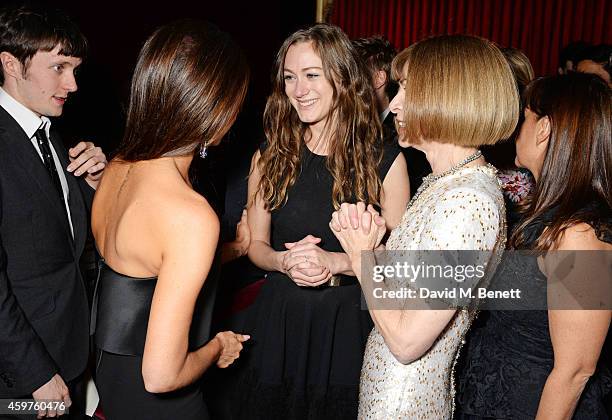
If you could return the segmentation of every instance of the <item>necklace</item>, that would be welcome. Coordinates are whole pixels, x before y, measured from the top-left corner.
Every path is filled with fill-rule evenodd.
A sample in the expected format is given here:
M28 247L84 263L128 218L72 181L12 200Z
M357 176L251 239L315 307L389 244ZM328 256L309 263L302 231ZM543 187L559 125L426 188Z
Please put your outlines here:
M477 159L482 156L482 152L478 149L476 152L466 158L449 169L441 173L435 175L431 174L425 177L422 184L408 204L407 209L409 209L415 203L422 193L430 187L434 183L440 179L456 172L464 166Z

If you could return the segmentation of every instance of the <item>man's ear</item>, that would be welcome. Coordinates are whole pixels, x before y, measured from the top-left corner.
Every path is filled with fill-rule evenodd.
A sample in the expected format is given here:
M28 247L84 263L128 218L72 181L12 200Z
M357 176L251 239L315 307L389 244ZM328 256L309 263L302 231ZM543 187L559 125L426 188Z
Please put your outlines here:
M546 146L551 134L551 129L550 120L548 116L544 116L539 118L536 124L536 145L542 145Z
M375 90L377 90L382 87L387 83L387 76L385 71L383 70L377 70L376 72L375 70L373 77Z
M23 65L16 57L9 53L5 51L0 53L0 60L4 74L4 78L10 77L17 78L21 78L23 73L22 72Z

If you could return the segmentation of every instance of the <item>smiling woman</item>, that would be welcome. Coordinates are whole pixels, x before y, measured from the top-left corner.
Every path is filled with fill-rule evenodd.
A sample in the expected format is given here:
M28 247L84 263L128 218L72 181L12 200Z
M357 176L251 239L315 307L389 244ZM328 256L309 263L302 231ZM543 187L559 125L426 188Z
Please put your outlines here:
M297 114L302 122L310 124L310 130L314 132L313 137L320 138L326 123L331 108L333 97L333 88L330 82L324 77L321 58L314 51L312 42L304 42L290 46L287 52L284 68L285 92Z
M264 120L267 142L253 158L249 180L249 202L248 215L252 241L247 255L255 264L269 272L255 304L244 313L245 323L238 321L232 326L251 335L254 341L246 350L246 358L231 386L231 413L220 413L218 417L251 419L356 418L358 384L365 339L372 325L369 315L360 309L361 292L345 255L328 227L329 216L341 201L360 199L377 205L387 215L390 227L396 224L409 196L408 178L404 159L396 145L382 146L382 130L367 70L358 62L356 53L345 34L331 25L317 25L293 34L285 41L278 54L273 74L273 89L266 106Z

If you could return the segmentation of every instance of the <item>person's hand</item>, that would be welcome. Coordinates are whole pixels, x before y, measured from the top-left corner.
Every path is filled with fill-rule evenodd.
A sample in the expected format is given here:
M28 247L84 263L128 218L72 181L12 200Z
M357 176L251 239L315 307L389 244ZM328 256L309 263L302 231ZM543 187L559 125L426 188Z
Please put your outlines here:
M58 417L64 414L66 408L70 407L71 401L68 388L67 386L59 374L55 374L50 380L35 391L32 394L34 400L48 402L52 401L55 402L64 402L64 408L57 407L57 410L49 408L43 410L39 410L38 413L37 418L50 417Z
M251 337L248 335L238 334L231 331L224 331L216 334L214 339L219 342L221 349L216 363L219 368L225 368L231 365L239 356L240 352L243 348L242 343L248 340Z
M333 254L323 250L318 245L320 239L308 234L306 237L297 242L285 243L286 251L283 258L283 270L294 282L300 286L304 286L315 287L325 283L334 273L333 262Z
M242 213L241 218L236 228L236 236L235 241L238 245L241 252L241 256L247 254L248 250L251 240L250 231L247 219L247 211L245 208Z
M385 221L371 205L368 205L367 210L364 203L360 202L356 204L343 203L338 211L335 211L330 222L330 228L339 241L344 250L352 261L358 256L362 250L371 250L376 248L380 243L386 232Z
M79 142L77 145L69 149L69 157L71 162L66 169L77 177L87 173L85 179L92 188L96 188L102 176L103 171L107 163L106 157L101 148L96 146L91 142Z
M293 280L298 286L307 287L317 287L327 282L332 275L328 267L318 266L313 263L301 263L288 270L285 274Z

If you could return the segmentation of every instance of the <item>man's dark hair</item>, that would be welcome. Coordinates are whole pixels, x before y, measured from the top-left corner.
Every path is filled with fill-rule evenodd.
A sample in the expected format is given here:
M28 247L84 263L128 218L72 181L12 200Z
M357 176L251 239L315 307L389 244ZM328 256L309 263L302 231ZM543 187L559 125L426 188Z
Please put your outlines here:
M0 10L0 52L8 52L17 58L24 66L24 71L32 57L39 51L52 51L57 45L62 45L58 54L80 58L85 58L87 51L87 40L76 25L65 15L59 11L22 7L15 8L4 8ZM4 84L4 74L0 70L0 84Z
M581 57L581 60L590 60L598 64L602 65L607 72L612 75L612 45L608 44L600 44L587 48Z
M385 38L381 36L375 36L373 37L356 39L352 41L353 46L355 47L361 59L366 65L372 75L379 70L385 71L387 79L387 83L385 89L387 96L391 99L396 95L398 86L396 82L391 77L391 63L397 52L391 43Z
M583 41L576 41L566 45L560 52L559 59L559 68L565 70L567 61L572 62L573 67L573 71L575 71L576 66L580 60L582 60L584 55L586 51L591 45Z

